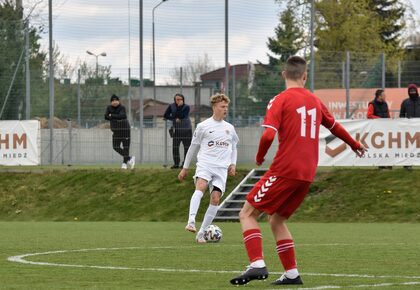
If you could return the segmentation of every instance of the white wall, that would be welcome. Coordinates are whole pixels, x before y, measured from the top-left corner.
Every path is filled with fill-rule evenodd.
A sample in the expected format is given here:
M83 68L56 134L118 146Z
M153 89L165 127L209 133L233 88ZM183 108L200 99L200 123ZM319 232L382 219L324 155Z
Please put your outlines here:
M68 129L55 129L54 132L53 155L55 164L118 164L123 160L112 148L112 132L108 129L95 129L72 129L70 143L70 134ZM172 140L164 128L145 128L143 132L143 159L144 163L155 164L165 164L165 150L167 155L167 161L169 165L173 164L172 159ZM253 163L258 148L258 144L262 129L257 127L236 128L240 141L238 148L238 163ZM48 129L41 129L41 164L49 164L49 141L50 133ZM136 156L139 161L140 144L138 127L131 130L131 144L130 153ZM267 158L273 157L278 143L274 142ZM165 147L165 134L167 134L167 141Z

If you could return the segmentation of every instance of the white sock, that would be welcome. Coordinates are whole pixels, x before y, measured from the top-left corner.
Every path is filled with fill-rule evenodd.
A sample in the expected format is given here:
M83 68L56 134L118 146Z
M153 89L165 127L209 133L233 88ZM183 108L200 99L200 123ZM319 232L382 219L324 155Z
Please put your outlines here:
M207 226L209 226L212 222L217 213L219 206L217 206L210 204L205 214L201 227L200 231L204 231L205 230Z
M188 224L195 223L195 219L200 205L201 199L203 196L203 192L196 189L192 196L190 202L189 215Z
M266 266L265 262L263 261L265 260L257 260L253 262L249 265L253 268L262 268Z
M294 279L298 277L299 275L298 271L295 267L295 269L291 269L287 271L286 272L285 274L287 278Z

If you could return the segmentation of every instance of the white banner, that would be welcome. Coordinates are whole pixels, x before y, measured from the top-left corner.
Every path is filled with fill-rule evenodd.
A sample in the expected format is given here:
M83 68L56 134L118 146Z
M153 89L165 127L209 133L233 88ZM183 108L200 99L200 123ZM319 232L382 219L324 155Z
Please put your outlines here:
M36 120L32 120L30 121L0 121L0 165L7 165L11 166L20 165L40 165L40 123Z
M368 150L364 157L357 157L350 147L340 139L332 135L330 131L321 126L320 134L319 163L320 166L388 166L395 165L399 166L408 165L420 165L420 119L374 119L372 120L344 120L338 121L344 126L351 136L363 144Z

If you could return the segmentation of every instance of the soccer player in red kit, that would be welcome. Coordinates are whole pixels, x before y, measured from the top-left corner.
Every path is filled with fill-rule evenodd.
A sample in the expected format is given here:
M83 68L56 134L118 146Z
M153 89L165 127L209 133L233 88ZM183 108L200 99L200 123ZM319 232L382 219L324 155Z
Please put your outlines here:
M307 69L306 62L302 57L293 56L288 59L282 75L286 82L286 90L274 97L268 104L265 119L262 125L265 129L260 141L258 152L256 156L256 164L260 166L277 133L278 135L279 146L270 168L249 193L246 201L240 213L240 219L245 247L249 257L250 263L245 272L230 281L233 285L243 285L254 279L263 280L269 276L264 260L262 248L262 236L257 220L261 213L265 211L269 216L269 223L277 245L276 250L285 271L281 277L272 283L276 285L293 284L303 284L298 272L296 263L293 238L286 225L286 221L300 205L304 199L314 178L318 161L318 146L320 125L325 126L335 135L351 146L358 156L362 156L366 150L359 142L355 141L341 125L336 122L320 99L304 88L307 77Z

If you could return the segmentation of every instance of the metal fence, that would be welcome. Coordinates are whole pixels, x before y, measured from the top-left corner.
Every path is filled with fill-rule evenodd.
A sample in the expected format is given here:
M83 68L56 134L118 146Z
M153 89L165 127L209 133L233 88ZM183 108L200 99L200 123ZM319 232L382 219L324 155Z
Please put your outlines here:
M284 81L280 79L280 67L266 66L267 45L267 37L272 37L279 20L279 6L273 1L262 1L259 6L252 1L230 1L228 13L225 5L228 1L219 0L193 5L195 1L145 1L143 22L145 59L142 69L145 85L143 95L144 106L140 108L139 76L139 1L106 1L54 1L52 24L54 28L54 103L50 104L47 34L39 32L47 29L46 3L27 7L13 19L1 18L0 25L10 34L2 36L0 60L0 120L40 119L43 130L42 163L77 163L114 162L119 159L111 150L109 125L103 116L112 94L118 95L126 108L132 129L132 152L142 152L142 162L171 163L171 141L166 136L167 128L163 118L164 111L176 93L181 92L192 109L191 116L194 124L210 116L209 97L216 92L223 91L232 99L228 120L241 130L241 140L250 140L240 145L254 148L255 128L262 123L267 102L284 88ZM319 52L315 52L315 63L313 79L315 91L326 89L340 89L344 91L341 101L345 103L345 118L351 118L358 108L354 109L351 103L374 98L368 89L356 98L351 92L362 89L391 88L405 87L410 83L420 83L420 61L405 61L389 57L380 51L374 54L347 52ZM55 116L53 133L48 133L51 105ZM229 62L229 81L227 85L224 64L227 57ZM309 59L307 47L301 54ZM226 39L229 44L229 57L226 53ZM38 10L38 17L28 15ZM140 112L144 118L140 125Z
M186 103L197 109L190 115L194 124L210 116L209 97L220 89L220 85L223 81L224 75L209 83L199 82L192 85L185 85L175 82L171 84L145 87L144 92L145 105L143 109L144 118L142 128L144 134L141 141L139 134L139 91L136 83L113 83L109 81L97 83L88 81L56 80L55 89L55 129L52 137L45 129L42 134L42 163L71 164L112 163L119 162L120 157L112 150L109 124L104 118L105 109L112 94L119 95L128 112L128 117L132 127L132 142L131 151L136 155L142 154L142 162L168 165L172 164L172 141L167 135L167 125L163 119L164 111L177 92L182 92L186 98ZM316 90L325 89L343 89L346 93L346 117L350 117L354 110L351 106L351 91L358 89L404 87L420 78L420 62L397 62L397 64L388 64L384 53L372 56L348 53L335 53L326 58L316 60L314 80ZM252 162L257 146L254 142L259 138L254 134L260 130L251 129L260 125L263 120L266 102L284 87L284 83L275 72L266 71L264 67L255 68L246 63L246 69L239 74L235 70L235 64L231 68L231 78L229 92L232 101L227 121L232 122L240 131L242 141L240 146L241 158L237 161L247 163ZM30 119L39 118L44 129L48 128L49 111L48 102L48 79L43 76L30 73L30 98L22 98L25 85L19 89L2 92L3 110L2 119L26 119L25 114L28 108ZM266 79L277 79L277 83L265 83ZM1 77L3 81L13 77L9 75ZM26 74L21 72L21 85ZM249 78L254 68L253 78ZM15 80L14 87L19 83ZM369 94L368 99L374 98ZM157 72L167 71L163 69ZM29 99L30 103L24 103Z

